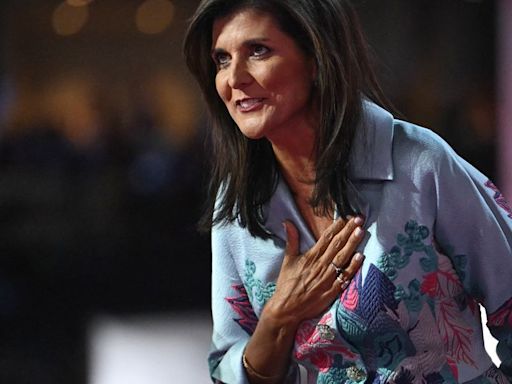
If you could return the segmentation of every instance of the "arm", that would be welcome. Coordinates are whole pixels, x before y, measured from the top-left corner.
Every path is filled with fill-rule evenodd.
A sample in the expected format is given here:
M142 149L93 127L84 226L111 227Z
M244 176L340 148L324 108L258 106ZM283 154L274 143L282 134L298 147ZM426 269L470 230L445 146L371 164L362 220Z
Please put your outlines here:
M362 238L363 231L355 231L362 223L352 219L345 225L344 220L339 220L329 227L312 249L303 255L299 255L299 235L292 223L286 222L285 226L288 239L283 262L276 286L276 291L263 310L262 315L254 333L246 348L246 358L250 367L248 371L251 383L257 384L272 383L281 383L288 369L296 332L301 322L318 316L332 303L342 290L331 263L346 266L346 276L353 276L363 261L362 257L351 257ZM261 376L269 378L263 381ZM251 374L253 370L257 374Z
M226 229L221 226L215 226L212 230L212 308L213 328L212 341L208 358L210 374L215 383L248 383L242 363L242 354L246 344L254 330L257 319L231 254L227 245L230 240Z
M436 178L437 206L436 238L445 252L451 257L467 292L485 306L488 315L490 332L499 340L497 351L502 362L501 369L512 381L512 285L510 281L512 274L512 213L495 187L487 178L450 150L440 160Z
M286 229L288 240L282 265L276 285L276 291L264 308L254 331L243 332L233 327L233 313L223 299L230 286L236 286L240 282L231 258L220 257L223 253L222 242L218 232L213 232L213 279L212 284L214 327L214 347L210 356L212 377L227 383L282 383L289 369L291 352L297 327L303 320L317 316L331 304L341 291L341 285L330 262L346 266L346 274L348 278L352 276L362 263L362 257L352 258L353 253L362 238L362 231L356 231L362 222L351 219L348 224L341 220L336 221L322 236L314 247L303 255L298 254L299 235L293 224L286 222Z

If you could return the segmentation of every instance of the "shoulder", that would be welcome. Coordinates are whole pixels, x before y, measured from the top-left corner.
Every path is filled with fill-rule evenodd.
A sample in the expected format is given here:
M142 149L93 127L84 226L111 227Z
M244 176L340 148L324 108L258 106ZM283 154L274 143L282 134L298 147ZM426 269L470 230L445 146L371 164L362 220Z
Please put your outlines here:
M412 123L401 120L395 120L394 124L393 145L393 159L395 168L415 169L416 171L433 172L437 174L445 167L460 163L460 158L450 145L441 137L436 133L429 129Z
M212 246L215 246L217 244L225 246L234 242L238 242L245 237L246 233L246 229L241 227L238 220L229 221L225 220L217 223L212 226Z
M394 150L399 150L405 152L415 151L436 158L446 156L453 156L455 153L448 143L440 136L436 133L429 129L406 121L396 119L394 122L394 141L393 139Z
M260 243L266 241L251 234L247 227L241 226L239 219L235 219L231 220L226 220L216 223L212 227L211 236L212 254L229 255L234 259L243 259L248 249L258 249Z
M389 112L373 103L365 104L363 124L357 132L353 143L350 169L352 178L366 180L394 180L401 172L404 177L412 172L417 176L423 173L430 173L438 171L444 162L457 161L458 156L448 144L438 134L427 128L405 121L394 118Z

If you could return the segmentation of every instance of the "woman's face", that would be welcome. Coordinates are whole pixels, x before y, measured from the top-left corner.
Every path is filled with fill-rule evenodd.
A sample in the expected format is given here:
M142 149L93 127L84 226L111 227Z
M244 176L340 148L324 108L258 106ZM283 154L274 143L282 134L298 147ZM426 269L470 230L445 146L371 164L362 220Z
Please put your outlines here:
M212 56L217 66L216 83L217 92L225 104L231 116L245 136L254 139L265 137L271 141L275 135L292 134L302 128L307 127L311 116L310 99L314 73L312 61L307 58L291 37L281 31L277 23L271 15L251 9L245 9L214 21L212 35Z

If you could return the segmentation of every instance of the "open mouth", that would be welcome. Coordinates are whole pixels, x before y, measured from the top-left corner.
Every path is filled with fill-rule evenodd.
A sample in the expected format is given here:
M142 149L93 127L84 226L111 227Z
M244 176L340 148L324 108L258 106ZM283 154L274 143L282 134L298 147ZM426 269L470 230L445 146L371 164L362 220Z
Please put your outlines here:
M244 111L248 111L252 110L261 106L264 99L262 98L248 98L246 99L240 100L236 102L237 107L241 110Z

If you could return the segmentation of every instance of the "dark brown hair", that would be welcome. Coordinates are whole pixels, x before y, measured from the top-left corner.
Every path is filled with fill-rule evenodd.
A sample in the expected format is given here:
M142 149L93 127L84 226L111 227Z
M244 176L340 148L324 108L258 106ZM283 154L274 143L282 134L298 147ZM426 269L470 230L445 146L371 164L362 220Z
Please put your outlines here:
M206 211L200 224L204 230L215 224L237 220L254 236L269 237L263 226L262 208L274 192L278 178L278 170L270 143L266 139L250 140L242 134L230 116L215 87L216 66L210 56L213 21L243 8L252 8L272 15L282 30L292 38L307 56L315 60L317 71L314 94L319 110L318 128L315 145L316 165L316 176L311 204L320 214L327 214L333 207L333 201L341 215L354 213L347 195L349 154L356 128L361 120L363 97L383 105L385 100L370 64L367 45L354 9L347 0L202 0L189 24L184 43L184 54L189 69L198 82L207 104L211 125L212 166L208 194Z

